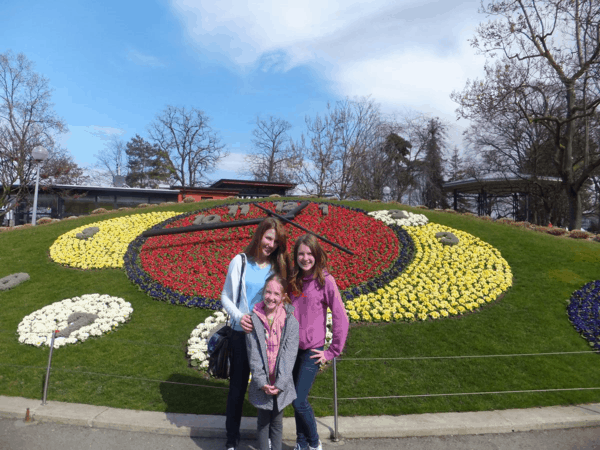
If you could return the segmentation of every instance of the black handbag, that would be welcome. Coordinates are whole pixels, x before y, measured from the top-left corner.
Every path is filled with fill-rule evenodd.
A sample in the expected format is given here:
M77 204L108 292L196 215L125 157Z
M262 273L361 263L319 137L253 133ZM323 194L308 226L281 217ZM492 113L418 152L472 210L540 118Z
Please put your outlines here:
M207 370L210 375L216 378L223 379L229 379L230 369L231 339L234 331L229 324L229 317L228 315L227 323L221 326L217 325L211 332L207 340L209 358L209 362ZM246 256L242 252L242 266L239 285L238 295L235 307L239 307L241 292L241 286L245 268L246 260Z

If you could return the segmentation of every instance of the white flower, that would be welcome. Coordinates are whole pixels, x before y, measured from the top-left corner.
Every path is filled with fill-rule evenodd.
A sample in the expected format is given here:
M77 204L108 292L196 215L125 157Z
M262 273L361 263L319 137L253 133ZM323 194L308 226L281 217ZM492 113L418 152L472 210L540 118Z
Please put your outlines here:
M405 211L409 218L401 219L394 219L389 215L389 211L385 210L378 210L380 211L369 212L368 215L389 225L408 226L412 227L423 226L428 223L428 219L425 215L421 214L416 214L409 212Z
M68 317L75 312L82 312L95 314L99 316L95 321L72 332L67 339L63 337L55 339L54 348L58 348L65 345L85 341L90 335L99 336L129 319L132 312L131 304L120 298L107 295L89 294L79 297L75 297L48 305L32 313L24 318L17 327L20 343L37 346L45 345L49 347L53 330L61 330L69 326Z

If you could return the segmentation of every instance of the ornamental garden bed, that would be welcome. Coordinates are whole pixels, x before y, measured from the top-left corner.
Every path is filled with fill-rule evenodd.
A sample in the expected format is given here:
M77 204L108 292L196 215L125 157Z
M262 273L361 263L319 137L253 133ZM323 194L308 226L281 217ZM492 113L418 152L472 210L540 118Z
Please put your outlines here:
M595 353L508 358L418 359L423 357L496 355L562 352L580 352L591 348L569 321L565 304L575 291L597 277L600 245L586 240L563 239L465 216L398 206L392 207L424 215L429 223L413 229L402 228L414 243L414 254L399 275L374 291L361 291L371 278L343 288L354 297L345 301L355 303L366 301L373 326L359 326L366 322L361 315L351 330L343 357L338 362L338 394L340 398L568 388L596 387L600 356ZM0 317L0 394L39 398L49 348L18 343L17 325L27 316L51 304L92 293L105 294L128 302L134 312L112 332L56 349L48 398L52 400L104 405L125 408L203 414L223 414L225 410L226 383L206 378L188 363L187 352L191 332L215 312L211 309L181 306L153 299L127 276L123 267L90 268L104 259L117 262L124 245L115 233L102 239L121 242L110 254L81 260L90 266L85 269L51 259L51 247L65 235L120 218L132 224L145 212L133 210L63 221L50 226L20 229L0 234L0 248L9 250L2 257L0 276L27 271L32 280L0 295L3 313ZM597 390L558 392L369 400L340 400L339 408L341 415L367 415L503 409L600 401ZM493 287L479 297L466 301L474 274L455 275L461 266L466 266L468 256L455 253L462 245L442 246L434 238L440 231L449 231L467 244L475 243L488 251L488 258L501 257L510 269L512 288ZM325 371L318 377L311 395L326 398L312 400L317 416L332 415L332 371ZM174 214L157 222L193 219L199 209L222 208L217 201L156 207L154 211ZM392 294L384 286L397 287L403 275L411 286L422 288L412 301L407 291L408 309L399 299L400 319L392 316L393 301L385 302ZM335 202L355 213L390 208L386 203ZM439 279L426 278L427 273L447 277L447 305L435 305L433 293L443 295ZM461 314L450 315L450 306L457 310L462 300L480 305ZM483 270L507 274L502 262L485 261ZM253 416L256 409L246 403L243 414ZM416 308L414 320L405 315L412 305ZM418 306L428 309L426 318L420 319ZM498 302L494 288L506 293ZM389 360L357 360L353 358L393 358ZM410 247L398 241L397 252ZM407 270L418 266L424 269L416 274ZM104 223L93 237L102 237ZM383 223L397 240L399 234ZM449 311L449 318L444 320L442 310ZM389 308L390 323L383 318ZM390 259L384 270L395 262Z

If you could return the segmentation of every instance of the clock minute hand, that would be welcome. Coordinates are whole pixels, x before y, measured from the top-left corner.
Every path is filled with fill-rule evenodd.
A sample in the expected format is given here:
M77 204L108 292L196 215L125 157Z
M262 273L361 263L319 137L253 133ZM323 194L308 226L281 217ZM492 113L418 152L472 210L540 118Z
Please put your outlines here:
M304 231L313 235L318 238L343 251L353 256L354 254L352 251L323 237L292 221L287 218L265 208L255 203L253 205L269 214L274 216L285 222L290 224Z
M183 227L169 228L153 229L147 230L142 233L142 237L150 237L164 235L168 235L207 230L226 228L240 227L258 224L264 220L264 217L260 218L223 222L210 223ZM280 217L284 217L285 220L294 219L298 213L308 206L309 202L303 202L284 216L277 216Z

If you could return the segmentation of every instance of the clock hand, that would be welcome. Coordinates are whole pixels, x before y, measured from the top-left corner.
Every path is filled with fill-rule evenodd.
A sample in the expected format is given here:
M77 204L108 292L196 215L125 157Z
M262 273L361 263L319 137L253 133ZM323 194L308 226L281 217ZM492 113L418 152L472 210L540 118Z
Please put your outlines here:
M185 233L191 232L227 228L240 227L259 224L265 217L261 218L224 222L210 223L198 225L193 225L185 227L169 228L155 229L147 230L142 233L142 237L147 237ZM284 217L287 220L294 219L303 209L309 205L309 202L303 202L284 216L277 216L280 217Z
M317 234L298 224L287 219L287 218L267 209L255 203L254 204L256 207L266 212L270 215L272 215L287 223L288 223L304 231L313 235L318 238L343 251L351 255L355 254L350 250L329 240L326 238Z

